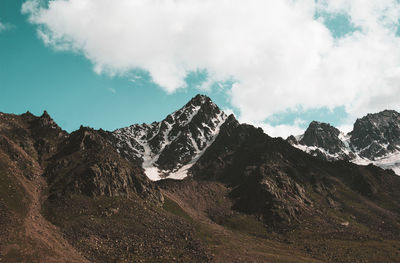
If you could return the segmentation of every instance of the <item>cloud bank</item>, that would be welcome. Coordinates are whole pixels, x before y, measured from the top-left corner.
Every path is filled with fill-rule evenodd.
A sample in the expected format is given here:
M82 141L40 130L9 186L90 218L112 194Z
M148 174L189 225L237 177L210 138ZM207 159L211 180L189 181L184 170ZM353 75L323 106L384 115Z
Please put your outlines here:
M344 105L351 121L357 116L387 108L400 110L400 39L397 34L400 11L400 5L397 0L279 0L70 0L54 0L46 4L39 0L29 0L22 5L22 12L28 15L30 22L38 25L38 34L45 44L57 49L74 51L82 54L92 61L96 73L124 74L138 67L149 72L154 82L170 93L185 87L185 77L190 71L207 70L209 79L205 84L210 85L215 81L236 80L228 93L233 107L238 109L241 120L262 125L263 121L271 115L289 110L325 107L332 109ZM339 38L334 38L323 17L345 16L356 30L348 32ZM297 123L292 126L283 126L275 131L298 129Z

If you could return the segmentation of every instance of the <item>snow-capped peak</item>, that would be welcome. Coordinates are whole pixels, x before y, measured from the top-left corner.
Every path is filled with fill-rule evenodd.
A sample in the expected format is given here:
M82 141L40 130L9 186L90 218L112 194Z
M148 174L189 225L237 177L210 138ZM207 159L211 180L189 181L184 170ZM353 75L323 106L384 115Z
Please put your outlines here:
M216 138L219 133L220 126L225 122L227 115L222 111L207 96L201 95L197 95L183 107L169 115L165 119L160 122L155 122L151 124L134 125L114 131L115 144L120 153L129 160L140 159L147 176L152 180L159 180L165 178L182 179L186 177L189 169L200 157Z
M304 134L297 138L292 136L287 139L292 145L304 151L327 160L348 160L357 164L366 165L371 163L386 169L393 169L396 173L400 175L400 114L395 111L386 110L375 114L369 114L355 122L353 130L349 134L344 134L334 127L328 124L316 122L312 122Z

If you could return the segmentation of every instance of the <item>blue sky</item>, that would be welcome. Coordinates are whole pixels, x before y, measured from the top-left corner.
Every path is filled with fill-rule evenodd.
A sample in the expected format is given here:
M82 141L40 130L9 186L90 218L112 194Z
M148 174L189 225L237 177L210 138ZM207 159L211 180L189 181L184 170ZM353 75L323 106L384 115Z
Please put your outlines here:
M28 110L37 115L41 115L43 110L47 110L59 125L70 132L82 125L111 130L137 123L157 121L162 119L167 115L183 105L199 92L189 84L189 88L169 95L149 79L148 74L142 73L143 78L132 82L130 77L114 77L96 74L90 61L81 56L72 52L59 52L45 46L37 36L36 27L27 22L27 16L21 14L22 0L0 0L0 17L2 21L12 25L10 29L0 33L0 112L21 114ZM226 107L228 103L224 95L217 91L207 93L220 107ZM195 77L191 81L195 83Z
M57 23L51 15L45 17L46 21L35 18L29 22L28 18L39 14L21 13L22 0L0 0L0 22L7 26L0 33L0 112L20 114L28 110L39 116L45 108L60 126L68 131L73 131L82 125L111 130L137 123L158 121L185 104L192 97L199 93L208 94L221 108L233 110L244 121L267 126L274 133L274 126L282 126L274 135L280 135L279 132L287 126L288 133L283 132L282 136L288 135L292 126L303 129L313 120L329 122L337 126L348 125L352 109L346 105L358 105L357 96L349 97L347 104L338 102L341 96L331 101L318 103L309 101L315 99L313 94L296 103L296 92L293 98L288 98L290 91L277 98L295 102L281 107L279 103L275 105L276 98L269 99L270 94L275 94L275 88L288 84L282 79L291 77L292 72L261 90L260 96L265 96L265 103L272 106L263 108L263 100L255 102L259 107L252 110L252 97L246 95L254 93L256 99L258 90L246 90L246 86L239 88L232 88L238 67L227 73L219 68L212 68L208 74L207 68L194 69L197 65L188 68L184 80L186 88L172 86L167 90L164 85L168 87L171 76L158 78L158 72L152 70L157 63L157 57L151 60L151 65L148 70L145 66L140 70L141 63L131 62L121 65L120 61L102 64L106 69L111 68L115 74L111 74L105 70L95 71L98 61L109 61L110 57L96 56L93 50L80 47L79 37L69 32L55 32ZM358 31L362 31L362 26L352 24L351 17L343 11L335 13L315 12L314 17L315 21L320 21L329 30L332 43ZM238 83L252 85L253 83L248 75L239 75ZM205 84L210 75L224 77L214 79L208 87L199 89L199 84ZM58 48L63 41L67 43L77 43L78 48ZM55 41L48 41L38 36L38 29L50 36ZM363 106L362 110L353 110L354 114L363 113L370 109ZM390 105L384 102L375 108L377 109ZM215 65L214 61L206 62L200 65ZM56 38L56 33L64 34L61 40ZM224 83L224 87L215 83L216 79ZM230 68L233 63L227 62L226 68ZM259 115L258 109L266 113ZM71 23L64 19L62 23ZM91 43L89 37L85 43ZM214 51L206 50L210 55ZM365 98L365 104L371 98ZM150 65L144 60L143 65ZM190 60L184 60L188 65ZM137 56L133 58L143 59Z

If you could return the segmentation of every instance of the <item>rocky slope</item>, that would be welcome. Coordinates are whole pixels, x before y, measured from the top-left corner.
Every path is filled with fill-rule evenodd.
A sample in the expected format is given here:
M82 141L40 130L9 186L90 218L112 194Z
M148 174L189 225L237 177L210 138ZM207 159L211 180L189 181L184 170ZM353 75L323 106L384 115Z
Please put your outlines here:
M46 183L41 176L49 158L57 152L59 143L69 135L59 127L45 111L42 116L37 117L28 112L21 115L6 114L0 113L0 229L2 229L0 237L0 259L4 262L37 262L41 260L45 262L86 262L85 258L63 238L62 233L53 225L41 215L42 202L42 190L46 187Z
M156 203L162 203L162 196L146 176L140 165L128 161L121 157L107 140L102 137L102 132L96 131L90 128L81 127L80 129L70 134L67 139L60 144L58 152L51 159L43 174L49 184L49 198L64 197L73 194L81 194L92 197L97 196L120 196L129 197L134 193L139 195Z
M391 169L400 175L400 113L390 110L386 110L375 114L369 114L361 119L357 119L351 132L347 134L343 134L337 129L326 123L312 122L304 134L296 137L291 136L286 140L294 146L315 156L328 160L348 160L361 165L366 165L370 163L381 167L385 169Z
M292 150L291 146L280 140L272 139L261 130L248 125L240 125L235 118L231 115L221 129L220 135L215 142L192 168L191 173L194 178L204 180L216 180L227 184L234 189L230 194L234 201L233 207L239 211L255 215L262 221L271 226L288 224L297 219L300 212L312 204L310 200L306 195L305 185L294 176L287 172L290 166L286 160L289 156L282 156L281 151Z
M180 182L160 182L165 191L184 207L196 218L203 213L216 224L232 228L238 231L263 235L262 228L277 234L289 243L304 245L305 250L312 254L319 255L324 254L324 262L344 262L351 261L360 262L397 260L396 252L378 256L363 250L355 240L369 240L377 238L381 240L399 239L400 235L399 207L400 194L397 190L400 185L400 178L393 173L372 165L360 166L344 161L327 162L298 150L282 139L269 137L261 130L249 125L239 124L233 116L229 116L220 129L219 135L216 139L189 171L190 177ZM346 253L337 248L343 245L348 249ZM343 240L350 240L345 246ZM218 192L216 185L222 188ZM257 222L264 225L260 228ZM350 254L353 259L346 258ZM376 245L372 250L376 252Z
M321 194L344 204L347 200L342 200L335 194L337 186L344 187L347 191L356 192L362 195L371 197L383 190L382 177L392 178L391 174L386 175L384 170L372 166L362 167L345 162L327 162L313 157L293 147L285 141L279 138L272 138L250 125L239 124L231 115L222 126L220 134L190 171L193 178L201 180L215 180L226 184L233 188L230 194L234 201L233 208L239 211L255 215L269 226L284 225L288 226L300 219L301 215L313 209L316 205L310 197L316 194ZM396 179L396 184L400 184L400 178Z
M197 258L202 262L207 261L207 255L200 242L192 236L193 228L187 223L162 211L164 200L159 189L145 175L140 163L130 162L123 158L108 141L106 132L83 127L70 134L62 130L45 111L40 118L28 113L22 115L0 114L0 261L5 262L112 262L124 260L133 261L146 259L171 261L181 253L185 254L180 261ZM153 243L162 242L164 244L158 248L151 247ZM154 225L150 231L146 225Z
M198 95L182 108L168 116L165 120L151 124L136 125L110 132L83 127L69 134L62 130L46 112L38 118L29 113L20 115L0 114L0 261L5 262L336 262L399 262L400 255L400 176L372 165L360 166L344 161L328 161L307 154L279 138L272 138L253 126L239 123L233 115L227 116L207 97ZM309 144L322 149L331 156L346 154L347 158L354 158L342 149L350 149L350 137L344 141L339 131L333 127L315 122L297 145ZM392 128L379 143L396 145L396 133ZM354 141L360 147L369 142ZM291 142L296 143L297 139L293 137Z

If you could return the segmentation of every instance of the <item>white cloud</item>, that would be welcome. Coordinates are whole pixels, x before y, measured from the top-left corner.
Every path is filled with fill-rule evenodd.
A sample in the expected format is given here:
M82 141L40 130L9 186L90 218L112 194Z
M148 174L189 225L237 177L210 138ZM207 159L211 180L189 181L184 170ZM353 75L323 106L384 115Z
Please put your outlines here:
M138 75L134 75L133 77L128 80L131 82L135 82L142 79L142 76Z
M284 124L278 125L273 126L269 124L261 122L262 123L255 123L253 124L254 126L262 128L264 132L270 136L275 137L281 137L285 139L289 136L292 135L300 135L304 133L305 129L300 127L296 125L288 125Z
M293 124L285 124L273 125L263 122L251 122L254 126L262 128L264 132L273 137L281 137L285 139L289 136L292 135L300 135L304 133L305 132L305 128L301 127L305 124L305 121L300 119L296 119ZM249 121L240 118L240 122L247 123L249 123Z
M342 132L346 134L352 131L353 129L353 125L351 124L346 124L342 125L338 127L337 128Z
M191 71L206 69L209 74L207 84L232 79L238 80L229 93L232 105L238 109L241 119L254 123L260 123L273 114L289 110L325 107L332 108L344 105L351 118L386 108L400 109L400 39L396 34L400 13L400 5L397 0L321 0L317 3L313 0L116 0L54 0L46 7L40 5L40 0L29 0L23 4L22 12L29 15L30 22L38 25L39 34L45 43L56 48L81 53L93 62L96 73L123 74L135 68L147 70L154 81L170 93L185 86L185 76ZM321 19L314 19L317 11L347 16L358 31L351 32L336 40ZM298 126L288 127L274 127L282 133L289 128L295 130ZM271 126L264 129L271 130Z
M117 92L115 88L110 88L112 87L108 88L108 91L114 94L118 93Z
M0 32L8 30L13 28L14 26L11 25L7 23L2 23L0 20Z
M224 113L228 116L232 114L235 116L236 119L237 117L235 113L234 113L233 109L229 108L225 108L224 110L223 108Z

